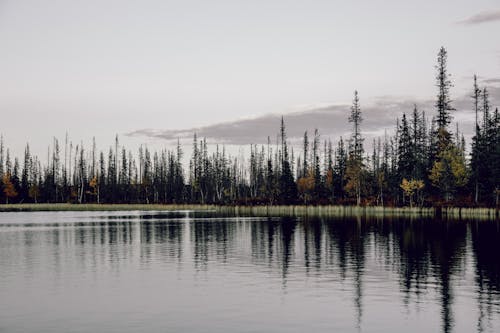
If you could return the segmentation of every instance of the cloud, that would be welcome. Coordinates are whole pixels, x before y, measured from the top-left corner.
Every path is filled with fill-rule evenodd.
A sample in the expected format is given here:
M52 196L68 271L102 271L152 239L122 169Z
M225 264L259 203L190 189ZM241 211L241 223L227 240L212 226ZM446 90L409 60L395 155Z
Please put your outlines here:
M211 143L222 143L232 145L265 144L269 135L272 143L276 142L276 136L279 130L281 115L275 114L270 114L258 117L225 122L203 127L174 130L148 129L140 129L125 135L153 138L170 141L191 139L196 132L199 138L204 137ZM286 125L288 138L293 142L300 142L305 130L312 134L317 128L323 138L329 137L336 141L340 136L348 137L352 126L347 121L350 110L350 105L332 105L327 107L315 108L283 115ZM390 135L395 128L396 120L404 113L410 115L415 103L419 110L424 110L429 120L435 113L433 100L417 100L403 99L392 96L378 97L371 105L361 105L363 118L362 132L369 144L373 138L383 136L386 129ZM467 94L453 100L453 106L458 110L453 113L454 121L459 123L460 130L468 137L472 132L474 118L471 99ZM488 86L492 106L500 106L500 86Z
M485 79L481 81L487 84L500 84L500 78L488 78L490 79Z
M142 129L127 134L131 136L143 136L171 140L191 138L195 132L200 137L205 137L214 142L238 145L251 144L265 144L269 135L271 142L275 142L280 123L281 115L270 114L259 117L220 123L204 127L175 130ZM350 125L347 120L350 110L350 105L333 105L328 107L318 108L285 114L284 118L288 136L291 140L302 137L306 129L311 133L317 128L322 135L334 137L345 136L349 133ZM402 102L383 107L379 104L363 109L365 132L376 131L384 127L391 128L395 123L396 116L404 109L411 110L412 104L408 102Z
M489 11L484 11L469 17L468 18L458 22L458 23L468 25L475 25L490 22L496 21L500 21L500 10L487 10Z

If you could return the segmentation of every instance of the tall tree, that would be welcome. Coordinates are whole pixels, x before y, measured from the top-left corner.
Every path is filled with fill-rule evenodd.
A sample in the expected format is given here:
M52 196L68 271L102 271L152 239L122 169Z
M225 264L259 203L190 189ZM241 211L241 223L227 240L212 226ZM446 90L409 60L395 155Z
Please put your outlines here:
M31 159L29 145L27 144L25 148L23 167L21 178L21 189L20 193L22 200L24 200L28 199L29 195L30 181L30 172L32 168L31 165Z
M471 165L471 180L473 181L474 191L474 202L477 204L479 200L479 173L480 155L481 149L480 145L481 141L480 127L478 118L480 110L480 106L481 90L478 86L477 81L477 77L478 76L474 75L473 92L472 96L473 102L473 107L475 115L475 133L472 139L472 145L470 165Z
M304 177L306 177L308 173L308 169L309 167L308 163L309 155L309 146L308 135L307 131L304 132L303 145L303 164L301 176Z
M320 164L319 144L320 139L319 132L316 128L314 133L313 148L313 156L312 161L314 164L313 174L314 176L314 190L315 198L318 199L322 196L323 192L323 187L321 171Z
M351 111L348 120L352 125L352 131L351 138L349 144L349 149L353 154L354 158L361 160L364 151L363 147L363 143L364 139L362 137L360 127L362 121L361 110L359 102L358 90L357 89L354 93L353 103L351 107Z
M281 119L280 135L281 139L281 165L280 188L280 200L284 203L292 203L296 200L297 196L297 188L293 176L291 169L289 160L286 133L285 125L283 117Z
M347 154L345 145L342 137L340 137L335 154L334 179L333 179L335 191L338 197L344 197L344 191L346 180L345 173L346 175L347 159Z
M415 164L413 144L408 125L406 114L403 115L399 131L400 135L398 149L398 170L400 181L405 178L408 179L412 178L413 169Z
M445 48L441 47L438 53L437 63L436 68L437 72L436 77L436 84L438 88L437 100L435 105L437 109L438 113L437 122L438 126L438 130L446 129L451 121L450 111L453 111L454 109L451 104L450 92L450 88L453 86L447 68L447 52Z
M355 196L357 205L360 205L362 188L364 184L364 178L363 171L364 173L363 152L363 139L361 135L360 127L362 120L361 111L359 101L358 92L354 91L354 97L350 115L348 119L350 123L352 123L353 128L350 141L349 156L347 161L345 179L346 177L346 183L345 188L347 192L354 196Z

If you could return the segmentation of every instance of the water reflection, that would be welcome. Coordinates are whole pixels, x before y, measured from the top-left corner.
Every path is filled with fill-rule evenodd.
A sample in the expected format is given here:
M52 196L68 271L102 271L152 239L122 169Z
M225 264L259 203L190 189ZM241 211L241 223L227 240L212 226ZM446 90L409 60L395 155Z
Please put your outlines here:
M119 275L137 263L141 270L153 270L160 265L175 264L174 269L191 269L195 272L229 271L258 273L270 277L279 276L282 292L298 292L300 283L312 280L326 290L344 290L350 300L358 331L365 325L365 311L374 299L389 302L399 302L390 294L384 295L384 290L398 289L397 296L410 313L412 307L420 308L434 302L439 308L440 329L444 332L456 331L458 318L454 313L455 306L461 297L471 296L466 301L469 306L476 306L475 328L480 332L491 330L500 313L500 223L488 222L470 223L417 220L376 219L370 220L358 218L340 219L254 218L204 217L199 214L147 214L133 215L96 215L89 217L78 217L81 221L49 221L45 223L0 223L0 283L7 283L9 271L20 261L23 275L35 280L44 267L51 267L55 281L61 281L61 272L72 266L76 273L93 272L97 277L106 268ZM463 287L469 285L475 289L469 296Z
M500 281L500 260L498 257L498 251L500 236L500 227L498 223L484 224L480 224L476 223L471 225L472 246L474 251L475 263L475 270L477 289L477 301L479 305L477 328L478 332L484 332L489 322L491 322L494 311L498 314L500 307L499 303Z

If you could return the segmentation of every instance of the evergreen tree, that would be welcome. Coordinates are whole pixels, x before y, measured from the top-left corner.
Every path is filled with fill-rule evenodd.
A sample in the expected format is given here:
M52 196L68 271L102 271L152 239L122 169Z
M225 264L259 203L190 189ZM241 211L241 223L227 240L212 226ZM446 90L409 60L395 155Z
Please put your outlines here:
M400 181L404 178L408 179L412 178L413 170L415 163L413 143L410 134L406 114L403 114L401 125L399 130L400 134L398 149L398 172Z
M363 147L363 142L364 140L361 135L360 127L362 120L361 111L359 101L358 93L356 90L354 93L354 97L350 115L348 119L350 123L352 123L353 128L350 141L349 142L349 149L350 153L352 153L354 158L361 161L364 150Z
M360 129L360 125L362 121L361 112L359 101L358 92L355 90L354 95L353 104L351 108L351 112L349 118L348 117L349 122L353 124L353 130L351 135L348 159L347 158L345 177L346 181L345 190L354 197L355 195L357 205L360 205L361 201L361 194L364 183L363 140Z
M436 67L437 72L436 77L436 84L438 88L437 100L435 105L438 112L437 122L438 126L438 130L446 129L451 121L450 111L453 111L454 109L451 105L450 92L450 88L453 86L451 81L450 76L447 70L447 52L445 48L441 47L439 51L437 59L438 63Z
M281 167L282 165L280 180L279 182L280 186L280 201L283 203L292 203L296 201L297 195L297 188L293 176L290 165L288 154L288 150L286 138L286 131L283 116L281 122L280 132L281 142Z
M315 129L314 139L313 144L313 159L314 167L313 171L314 179L314 196L317 201L323 194L323 185L322 181L320 165L319 144L320 136L319 138L319 133L317 129Z
M343 198L344 196L345 179L346 179L345 175L347 164L347 154L344 142L342 137L340 137L335 154L336 158L334 169L334 190L338 197Z
M471 172L471 181L473 182L474 198L474 202L477 204L479 201L479 181L480 176L479 171L481 156L481 134L478 117L480 111L480 107L481 89L479 89L477 82L477 77L478 76L474 75L473 94L472 96L473 100L473 105L475 116L475 133L472 139L472 144L470 164Z
M308 173L308 169L309 167L308 163L309 153L309 146L308 135L307 131L304 132L303 145L303 163L302 172L300 176L302 177L306 177Z
M21 186L20 195L22 199L20 200L28 200L29 196L29 189L31 185L30 181L31 161L30 150L29 151L29 146L27 143L25 150L23 167L21 179Z

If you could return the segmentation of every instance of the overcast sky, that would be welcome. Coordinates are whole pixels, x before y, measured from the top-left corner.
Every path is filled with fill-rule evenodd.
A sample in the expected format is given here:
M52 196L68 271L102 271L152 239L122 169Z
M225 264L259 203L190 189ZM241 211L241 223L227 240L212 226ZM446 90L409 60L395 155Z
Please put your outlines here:
M364 115L371 132L384 125L379 121L386 102L395 113L394 105L429 104L435 94L434 69L438 49L443 44L449 52L449 70L454 81L453 98L459 101L469 94L474 72L481 76L481 83L491 86L495 103L499 101L500 55L500 3L496 0L403 1L399 0L339 1L272 1L217 1L142 1L0 0L0 130L11 149L20 150L28 140L36 152L44 152L53 135L62 139L67 130L74 141L90 142L92 135L102 144L111 144L115 132L131 144L149 141L163 142L162 136L148 134L166 131L211 128L231 143L231 133L239 133L233 126L224 126L226 122L247 126L259 124L244 119L275 120L270 114L289 116L300 123L305 118L293 117L304 111L334 109L327 121L346 124L346 114L334 108L349 105L354 89L359 90L362 106L368 110ZM232 143L262 142L269 133L246 128L247 138ZM328 127L317 112L312 112L325 133ZM391 127L395 117L392 112L386 119ZM461 114L458 119L466 120L467 114Z

